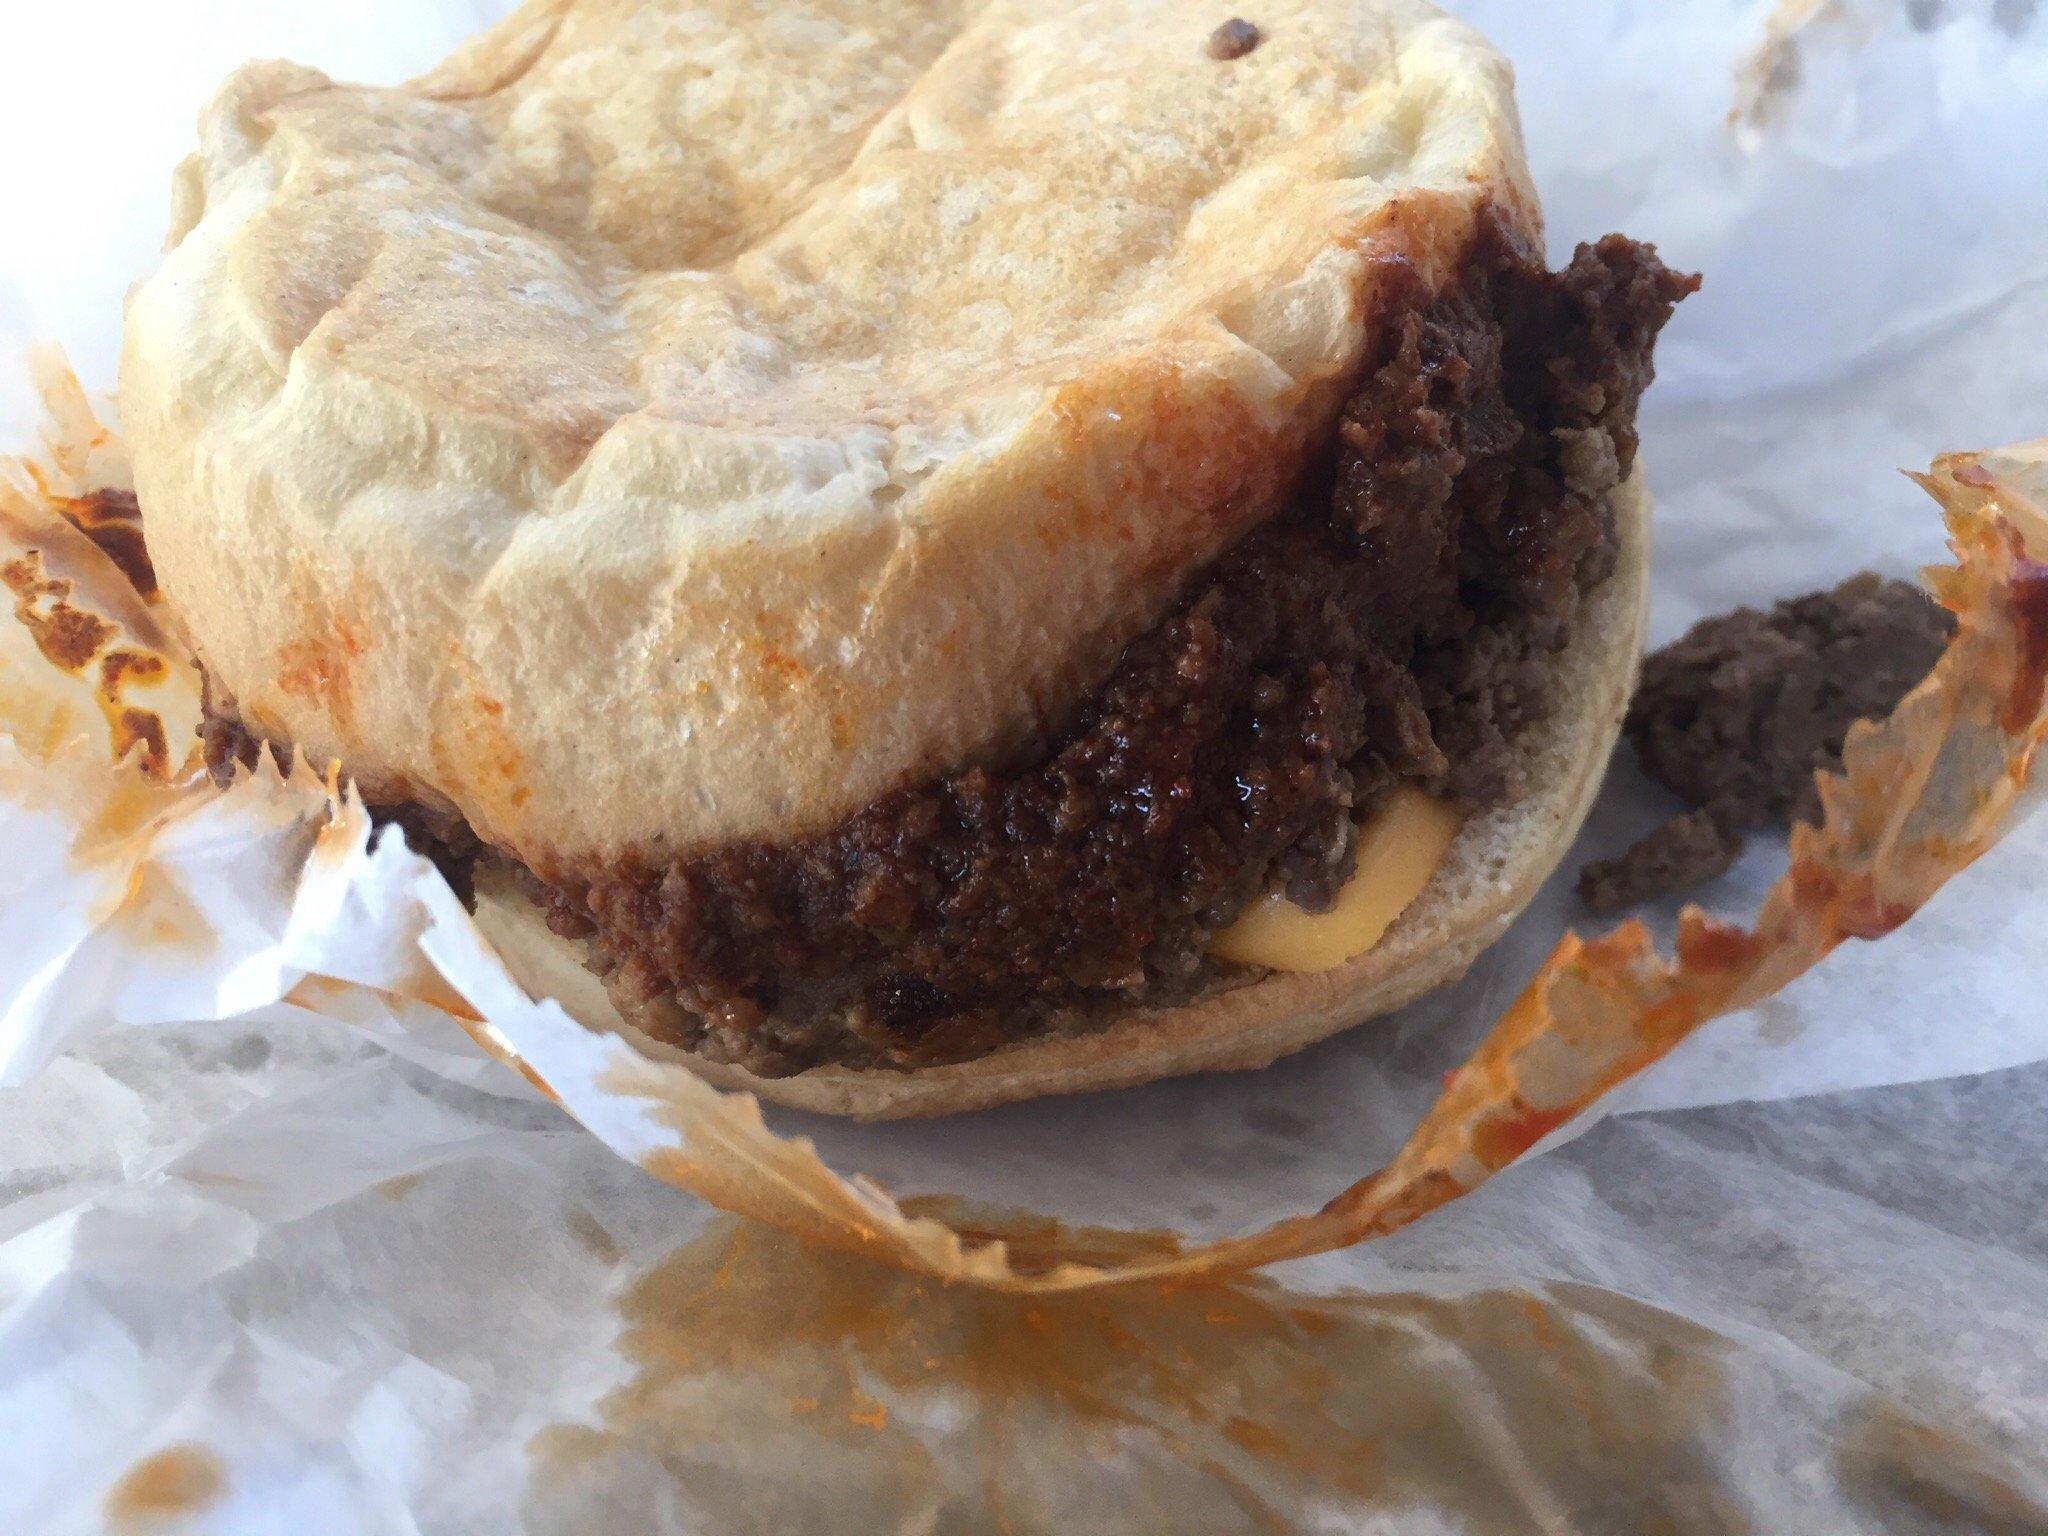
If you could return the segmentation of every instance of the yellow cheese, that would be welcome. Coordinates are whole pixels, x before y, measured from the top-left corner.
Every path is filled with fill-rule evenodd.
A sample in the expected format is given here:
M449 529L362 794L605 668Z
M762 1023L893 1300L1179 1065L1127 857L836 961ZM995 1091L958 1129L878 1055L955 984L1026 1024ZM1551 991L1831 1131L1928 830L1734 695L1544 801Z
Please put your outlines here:
M1458 812L1409 786L1398 787L1360 831L1355 872L1327 911L1312 914L1275 891L1255 900L1234 921L1213 936L1209 952L1223 960L1287 971L1307 972L1331 969L1369 950L1428 884L1460 826Z

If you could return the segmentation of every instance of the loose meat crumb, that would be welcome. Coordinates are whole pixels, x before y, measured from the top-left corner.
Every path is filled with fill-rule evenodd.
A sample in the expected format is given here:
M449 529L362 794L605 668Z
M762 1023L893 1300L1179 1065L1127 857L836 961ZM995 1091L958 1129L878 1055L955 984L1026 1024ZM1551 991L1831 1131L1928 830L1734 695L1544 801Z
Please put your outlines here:
M1211 57L1219 61L1232 61L1247 55L1257 47L1262 39L1261 30L1254 24L1241 18L1232 18L1219 25L1210 36L1206 49Z
M1740 851L1742 838L1704 808L1682 812L1637 841L1622 856L1589 862L1581 871L1578 882L1579 896L1590 909L1600 912L1618 911L1650 899L1693 888L1727 871Z
M1816 772L1839 770L1845 734L1855 720L1887 714L1927 674L1953 632L1953 618L1911 584L1862 572L1833 589L1781 602L1767 611L1745 608L1703 622L1649 658L1624 730L1646 772L1693 808L1617 857L1586 866L1579 893L1598 911L1688 889L1726 869L1747 832L1819 817Z

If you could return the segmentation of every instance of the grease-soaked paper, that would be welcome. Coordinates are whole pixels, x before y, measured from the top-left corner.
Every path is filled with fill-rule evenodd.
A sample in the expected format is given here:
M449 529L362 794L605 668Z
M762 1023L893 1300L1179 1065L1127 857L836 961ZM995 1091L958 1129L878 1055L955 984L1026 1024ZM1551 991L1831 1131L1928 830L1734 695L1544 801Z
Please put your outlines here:
M1990 709L1999 689L1932 686L1914 708L1967 726L1937 779L1991 795L1930 800L1908 735L1864 738L1849 767L1873 788L1808 842L1794 879L1748 940L1693 923L1671 974L1632 936L1565 953L1525 992L1569 909L1553 892L1459 988L1271 1071L907 1127L854 1128L777 1113L849 1180L693 1080L630 1060L513 990L435 874L315 778L153 788L108 766L109 720L87 689L5 763L0 952L8 965L6 1144L17 1173L0 1241L0 1410L11 1446L0 1529L447 1530L2039 1528L2048 1496L2033 1449L2048 1433L2041 1254L2033 1132L2048 1085L2034 945L2041 826L2002 804L2026 725ZM1801 76L1731 135L1743 21L1705 8L1594 7L1580 15L1480 15L1520 63L1533 152L1559 237L1628 227L1710 278L1668 338L1645 432L1660 508L1659 635L1712 608L1937 557L1940 523L1894 469L2043 426L2041 189L2014 145L2039 144L2041 56L2024 19L1969 6L1801 40ZM1950 684L2025 678L2014 606L2030 581L1993 513L2026 523L2026 460L1948 461L1932 488L1957 506L1964 564L1950 597L1982 606ZM1548 1148L1398 1236L1262 1280L1163 1285L1176 1245L880 1193L942 1190L1209 1242L1317 1206L1378 1165L1331 1213L1197 1262L1272 1259L1385 1228L1478 1181L1546 1130ZM1873 860L1886 838L1956 812L1972 846L2001 814L2009 835L1882 944L1854 943L1762 1005L1687 1028L1922 900L1969 847ZM518 1057L607 1143L721 1199L892 1261L838 1257L753 1226L699 1228L699 1211L576 1130L494 1057ZM1673 1054L1596 1108L1725 1107L1550 1129L1585 1097L1684 1036ZM1588 839L1601 852L1657 819L1624 763ZM1779 872L1762 848L1708 896L1742 918ZM53 523L35 534L79 586L96 553ZM1093 1287L1031 1296L919 1278L901 1265L1027 1287ZM16 507L99 483L74 460ZM1654 990L1658 1030L1615 1029ZM1504 1012L1504 1032L1423 1112ZM1546 1056L1561 1023L1586 1049Z
M373 822L353 792L297 763L286 777L269 761L217 793L194 747L174 770L164 762L162 728L136 742L125 696L104 707L110 740L70 737L39 761L20 745L56 711L57 685L81 673L120 679L108 656L146 657L152 681L183 677L179 716L191 715L198 673L77 521L83 497L60 466L16 465L12 506L0 505L0 529L14 546L0 570L50 671L53 698L27 708L0 761L0 814L20 818L4 921L20 929L0 967L12 1048L0 1071L46 1063L83 1031L106 1023L238 1016L280 1004L349 1007L352 989L449 1019L626 1158L721 1208L940 1278L1028 1292L1227 1274L1381 1237L1474 1188L1714 1017L1767 1000L1845 942L1886 937L1993 844L2024 789L2048 721L2048 563L2048 521L2036 499L2048 468L2047 440L1994 453L1944 456L1922 483L1944 506L1956 564L1929 572L1930 587L1958 621L1948 649L1890 717L1851 729L1841 774L1821 778L1821 824L1793 828L1789 863L1748 928L1683 911L1672 958L1660 957L1640 920L1589 942L1567 933L1390 1159L1311 1212L1286 1213L1257 1231L1200 1245L1168 1239L1107 1253L1092 1237L1069 1246L1056 1225L1024 1237L905 1208L872 1181L835 1174L806 1138L775 1135L751 1094L722 1091L643 1049L637 1036L584 1029L553 998L528 996L433 866ZM83 629L93 646L61 653L49 637ZM62 380L55 398L75 406L76 384ZM33 669L15 679L33 697Z

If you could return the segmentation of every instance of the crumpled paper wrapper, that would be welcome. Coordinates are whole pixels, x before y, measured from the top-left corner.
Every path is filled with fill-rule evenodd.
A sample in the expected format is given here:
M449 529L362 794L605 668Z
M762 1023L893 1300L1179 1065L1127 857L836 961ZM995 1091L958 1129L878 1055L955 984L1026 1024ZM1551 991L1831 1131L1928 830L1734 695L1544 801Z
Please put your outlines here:
M722 1091L618 1036L587 1030L551 999L528 997L431 864L373 822L331 764L324 784L303 764L282 776L272 762L217 792L194 746L172 765L166 721L197 716L198 671L151 611L160 601L146 566L110 557L87 451L119 452L71 378L50 384L59 433L50 463L11 462L12 496L0 492L1 577L46 668L16 667L0 752L0 836L21 848L0 903L0 997L9 1000L7 1074L35 1068L105 1023L234 1017L283 1004L361 1013L364 998L449 1020L628 1159L722 1209L937 1278L1026 1292L1225 1275L1378 1238L1469 1192L1715 1016L1765 1001L1845 942L1887 936L1997 839L2048 729L2048 570L2028 549L2048 550L2048 521L2035 499L2048 473L2048 440L1994 453L1944 456L1921 482L1943 506L1957 563L1928 573L1933 591L1958 620L1953 643L1890 718L1851 730L1840 776L1822 776L1822 823L1792 829L1789 863L1747 928L1682 911L1672 957L1660 956L1639 920L1589 942L1568 933L1444 1088L1392 1159L1320 1206L1239 1236L1191 1245L1168 1233L1134 1245L1037 1223L998 1231L927 1202L914 1212L870 1180L835 1173L807 1138L776 1135L752 1095ZM79 681L92 691L105 727L82 737L52 728ZM164 716L131 700L129 678L149 680Z
M119 478L117 446L60 384L52 448L5 498L11 595L32 620L0 638L0 1059L17 1187L0 1235L0 1405L21 1471L0 1494L0 1528L471 1530L986 1529L1249 1529L2034 1528L2048 1488L2028 1449L2048 1426L2036 1262L1967 1170L2019 1136L2048 1081L2025 1072L1996 1104L1941 1081L2048 1056L2023 972L2043 909L2026 872L2042 841L2013 805L2041 730L2042 576L2024 549L2042 502L2039 451L1943 458L1926 483L1947 510L1956 561L1937 587L1964 620L1955 648L1894 719L1865 733L1781 875L1761 849L1715 894L1748 925L1683 916L1664 960L1641 928L1551 948L1563 902L1540 906L1465 983L1387 1023L1264 1073L908 1127L856 1128L761 1113L521 995L435 873L316 775L260 773L217 795L175 761L192 705L173 637L88 527L84 492ZM1964 441L2040 393L2035 250L1989 238L1966 243L1935 285L1885 249L1855 303L1784 305L1753 274L1827 267L1792 230L1822 184L1863 188L1854 209L1954 180L1959 117L1989 144L2025 116L1952 90L1984 63L1974 14L1806 49L1806 82L1777 83L1746 147L1724 128L1742 37L1708 22L1614 7L1551 39L1511 14L1479 17L1523 64L1523 99L1559 234L1631 227L1710 270L1700 326L1674 331L1646 438L1667 553L1656 624L1931 553L1926 512L1884 517L1877 474L1913 458L1897 420ZM748 1224L699 1226L699 1214L574 1131L539 1093L660 1177L854 1258ZM1430 1223L1288 1275L1366 1291L1293 1290L1236 1272L1389 1233L1434 1208ZM1625 768L1589 839L1618 844L1653 819ZM1815 1094L1822 1102L1593 1124L1596 1114ZM1830 68L1894 110L1885 121L1812 93ZM1590 79L1582 62L1603 25L1618 67ZM1853 1170L1815 1136L1831 1124L1855 1133ZM1839 1091L1918 1083L1861 1110ZM1925 111L1899 75L1950 90ZM1970 1371L1943 1381L1959 1329Z

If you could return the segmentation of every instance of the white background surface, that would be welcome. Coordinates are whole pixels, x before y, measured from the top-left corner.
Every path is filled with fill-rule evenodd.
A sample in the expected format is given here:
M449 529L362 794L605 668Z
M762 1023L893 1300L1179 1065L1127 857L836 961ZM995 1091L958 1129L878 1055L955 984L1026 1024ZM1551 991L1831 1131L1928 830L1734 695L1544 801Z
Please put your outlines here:
M1512 1355L1443 1336L1427 1343L1459 1446L1415 1450L1443 1481L1398 1509L1282 1502L1302 1529L2048 1529L2048 1481L2029 1455L2048 1440L2048 966L2041 958L2048 826L2038 815L1893 940L1845 950L1768 1010L1711 1027L1615 1106L1629 1109L1392 1240L1293 1269L1297 1289L1543 1294L1617 1382L1710 1356L1726 1382L1721 1408L1618 1476L1547 1455L1574 1400L1524 1380ZM614 1291L695 1231L702 1213L488 1072L465 1083L396 1059L346 1025L305 1020L103 1034L0 1102L0 1532L99 1531L108 1483L153 1448L200 1440L230 1462L228 1495L182 1530L396 1532L779 1530L693 1447L609 1471L632 1498L538 1480L526 1447L545 1426L585 1420L620 1373ZM1726 605L1817 587L1865 564L1903 573L1941 552L1932 505L1896 472L1942 452L2048 431L2048 22L2024 4L1855 4L1803 48L1800 86L1749 143L1726 126L1736 61L1761 22L1754 5L1589 4L1463 4L1517 63L1531 156L1560 258L1574 240L1620 227L1708 278L1668 333L1643 431L1659 512L1655 639ZM58 339L93 385L110 384L120 292L150 261L196 102L241 57L281 53L354 78L395 79L433 60L495 7L368 0L347 7L165 0L0 11L11 69L0 122L0 345ZM1221 1230L1325 1197L1382 1156L1574 912L1555 889L1464 984L1398 1017L1263 1073L881 1131L807 1124L834 1160L902 1188L946 1188L1135 1225ZM740 1480L776 1485L786 1528L841 1529L863 1473L785 1452ZM1957 1439L1919 1462L1853 1460L1843 1404L1871 1403ZM972 1477L925 1502L877 1498L861 1529L989 1529ZM1663 809L1623 762L1580 854L1620 847ZM1257 1528L1218 1484L1195 1473L1175 1494L1188 1530ZM1010 1444L1011 1475L1045 1488L1072 1451L1052 1430ZM1761 850L1705 896L1739 912L1773 866ZM14 374L0 369L0 416L14 439L33 421ZM938 1440L946 1415L899 1404L899 1421ZM1452 1481L1486 1496L1457 1513Z

